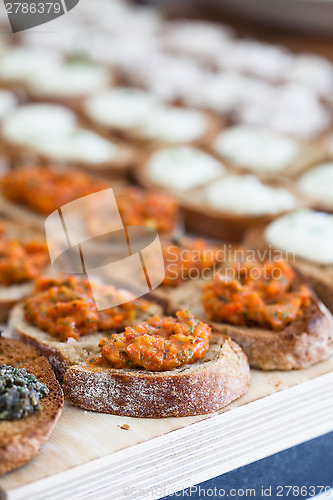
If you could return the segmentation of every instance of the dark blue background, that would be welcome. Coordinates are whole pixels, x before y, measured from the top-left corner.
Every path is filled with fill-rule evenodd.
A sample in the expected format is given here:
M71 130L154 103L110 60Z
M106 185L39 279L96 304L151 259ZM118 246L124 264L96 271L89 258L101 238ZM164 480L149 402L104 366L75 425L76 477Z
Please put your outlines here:
M316 486L320 485L333 487L333 432L293 448L215 478L200 484L202 488L210 489L216 487L218 491L222 487L227 493L230 489L251 488L256 488L256 496L230 497L235 499L264 498L274 500L281 500L281 498L297 498L306 500L309 496L297 496L290 492L288 496L276 497L276 487L280 485ZM165 500L187 499L196 500L202 500L224 498L215 496L205 497L192 493L192 496L178 495L165 496ZM272 485L272 497L262 496L261 491L262 485L265 489Z

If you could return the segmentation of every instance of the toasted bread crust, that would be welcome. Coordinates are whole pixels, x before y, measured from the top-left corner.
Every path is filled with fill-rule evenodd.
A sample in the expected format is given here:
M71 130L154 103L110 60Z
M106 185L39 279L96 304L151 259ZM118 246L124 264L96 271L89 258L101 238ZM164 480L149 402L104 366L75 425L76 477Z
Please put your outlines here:
M318 296L333 314L333 265L323 265L308 261L304 259L296 257L293 265L305 278ZM266 243L264 237L264 232L266 225L250 229L245 233L244 244L259 251L265 251L267 248L274 252L276 250L280 254L285 252L272 248Z
M302 315L281 331L277 331L256 327L246 327L214 322L207 319L201 300L201 290L205 281L200 279L192 282L188 282L169 294L169 314L180 308L190 308L193 314L211 325L214 331L231 337L244 351L247 356L251 366L265 370L283 370L300 369L308 367L333 355L333 319L331 314L321 302L313 295L310 305L305 308Z
M49 363L40 353L37 349L29 346L18 340L2 338L0 340L0 365L7 364L14 366L25 368L28 372L34 374L40 381L48 386L50 393L41 400L41 410L37 413L18 421L0 421L0 475L19 467L31 460L38 452L41 446L47 439L59 418L64 401L61 388L57 381Z
M48 359L59 381L62 382L66 371L70 366L80 363L92 356L99 354L100 350L98 346L100 339L105 336L105 332L99 332L81 337L77 341L70 339L66 342L60 341L56 338L25 321L22 303L18 304L12 311L10 317L10 325L13 333L30 345L38 348L43 355ZM151 301L147 312L141 312L137 319L138 322L145 320L149 316L155 314L161 314L162 308Z
M107 366L103 367L93 367L85 363L72 367L65 373L64 386L65 397L70 400L73 404L89 410L125 416L155 418L188 416L208 413L218 410L246 392L250 378L249 368L246 356L239 347L229 338L212 334L210 349L203 360L171 371L163 372L153 372L142 370L136 370L114 369Z

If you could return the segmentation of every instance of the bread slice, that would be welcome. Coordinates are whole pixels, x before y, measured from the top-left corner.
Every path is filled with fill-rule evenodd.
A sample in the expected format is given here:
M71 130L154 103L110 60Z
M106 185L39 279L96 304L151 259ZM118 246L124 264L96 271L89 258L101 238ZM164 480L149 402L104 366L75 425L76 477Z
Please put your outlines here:
M208 320L202 304L202 290L205 280L199 279L194 281L189 281L174 291L172 295L169 294L169 313L185 308L190 308L192 313L197 317L211 325L214 331L231 337L244 351L247 356L251 366L265 370L289 370L306 368L333 355L333 319L331 314L321 302L313 295L310 305L304 309L304 313L281 331L274 331L266 328L237 326L225 323L220 323Z
M8 319L9 313L13 306L31 293L35 282L30 281L24 283L7 286L0 285L0 323L6 323ZM27 242L32 240L37 241L42 243L45 242L45 237L43 233L29 225L17 223L6 220L1 220L5 227L5 235L6 239L16 239L22 242Z
M333 265L326 265L312 262L302 258L296 257L292 265L304 276L318 296L333 314ZM281 255L285 253L279 249L274 249L266 243L264 236L264 232L267 226L261 226L247 231L244 237L244 244L259 251L269 250L274 253L275 250Z
M84 125L92 129L100 135L112 140L115 138L138 148L142 147L154 149L166 145L169 141L157 138L152 138L146 133L142 127L130 127L128 128L112 126L107 126L91 117L84 105L84 100L80 110L80 112ZM180 143L181 145L185 144L200 148L209 148L216 136L225 126L223 119L212 112L199 110L199 112L205 117L207 125L203 134L198 138L192 141L187 141ZM183 106L173 106L177 109L178 107L183 110Z
M86 363L70 367L66 372L63 385L65 396L75 405L89 410L125 416L153 418L190 416L217 411L245 393L249 384L250 374L247 358L240 348L229 338L213 334L210 341L210 347L203 360L169 371L157 372L135 369L115 369L108 366L93 367Z
M0 421L0 475L17 468L30 461L38 452L42 444L46 441L59 418L64 401L61 387L57 381L49 363L43 356L41 356L38 350L18 340L4 338L0 338L0 365L9 365L26 369L28 373L34 374L40 382L45 383L49 389L49 394L45 396L41 399L41 411L17 421Z
M207 201L206 196L206 189L223 179L228 175L236 176L242 178L246 172L240 173L228 167L225 173L222 172L216 179L206 182L199 186L184 191L178 190L176 185L174 188L165 187L152 180L148 172L147 165L148 156L134 172L136 179L145 189L153 189L169 193L179 202L184 214L184 222L187 229L191 232L210 238L232 242L241 242L245 233L248 229L268 223L278 216L283 215L287 211L281 211L277 213L257 214L245 213L237 213L231 210L219 209L210 205ZM283 188L293 195L297 206L304 206L305 202L305 198L296 190L290 181L275 179L263 180L257 179L263 184L273 188ZM251 177L257 177L253 173ZM252 189L250 185L248 189Z
M86 360L87 358L98 354L100 351L98 344L101 338L105 336L105 332L100 332L80 337L78 340L70 339L66 341L61 341L48 333L43 331L27 322L24 317L24 310L22 304L18 304L12 311L10 318L10 327L14 335L17 335L27 343L38 348L51 364L59 381L62 382L65 373L69 366L75 365ZM135 322L145 321L149 316L162 313L162 308L150 301L147 311L138 311Z
M136 163L136 152L128 145L113 141L118 148L117 153L111 160L97 163L82 160L61 160L37 151L30 147L11 142L0 136L0 140L5 154L9 159L12 166L17 167L34 164L35 165L49 165L49 164L62 166L75 167L84 170L93 175L102 176L108 178L121 178L125 175L129 175L130 171Z

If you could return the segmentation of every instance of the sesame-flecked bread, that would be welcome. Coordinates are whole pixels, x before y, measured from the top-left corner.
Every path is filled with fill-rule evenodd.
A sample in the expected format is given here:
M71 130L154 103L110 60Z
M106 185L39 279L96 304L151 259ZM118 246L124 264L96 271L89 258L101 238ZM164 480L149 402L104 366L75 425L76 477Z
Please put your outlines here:
M10 318L10 324L14 335L17 335L26 342L38 348L51 364L59 381L62 381L65 373L69 366L77 364L84 361L89 357L97 354L101 351L98 346L100 339L105 336L105 332L100 332L80 337L78 340L70 339L66 341L62 341L46 332L43 331L27 322L24 317L23 304L18 304L12 311ZM153 302L149 302L147 309L143 311L138 310L136 315L135 322L140 322L155 314L161 314L162 308Z
M324 305L313 295L310 304L304 309L303 314L282 330L278 331L257 327L251 327L237 326L225 323L220 323L208 320L202 304L202 290L205 280L200 279L193 281L189 281L176 289L169 296L169 304L168 308L170 313L181 308L190 308L192 313L197 317L211 325L212 329L220 334L230 336L244 351L247 356L251 366L265 370L286 370L306 368L333 355L333 317Z
M7 365L21 368L25 368L27 372L36 376L40 382L46 384L50 393L41 399L41 409L36 413L20 420L10 421L4 420L0 420L0 475L17 468L30 461L38 452L42 444L46 441L54 427L60 415L62 407L64 402L61 387L57 381L49 363L40 353L37 349L18 340L5 338L0 338L0 366Z
M76 366L71 366L65 374L63 387L65 395L73 404L89 410L125 416L156 418L189 416L203 414L218 410L245 393L250 380L250 372L246 356L240 348L229 338L220 336L213 333L210 340L210 348L203 359L192 364L168 371L158 372L135 369L116 369L105 366L94 367L86 362Z

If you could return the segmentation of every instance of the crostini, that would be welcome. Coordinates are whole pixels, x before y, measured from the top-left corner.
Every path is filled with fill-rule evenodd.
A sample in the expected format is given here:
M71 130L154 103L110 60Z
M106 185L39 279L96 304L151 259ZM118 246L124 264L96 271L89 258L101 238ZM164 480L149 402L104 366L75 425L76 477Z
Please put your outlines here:
M62 390L49 363L36 348L28 345L21 341L1 337L0 343L0 476L27 463L37 454L42 444L47 440L55 425L60 415L64 401ZM22 391L24 386L27 391Z
M333 214L304 209L280 217L268 225L250 230L246 234L244 242L250 247L264 251L268 249L275 250L281 254L286 254L293 260L293 264L306 278L318 296L333 313L333 290L332 286L333 278Z
M48 279L41 278L37 281L34 291L22 304L18 304L11 313L10 323L14 332L27 342L37 347L49 360L59 380L62 380L67 368L73 364L77 364L89 357L95 355L99 352L98 343L104 331L116 331L134 323L144 320L152 315L161 313L162 308L155 303L141 299L137 299L129 292L125 290L117 290L112 286L95 285L94 290L98 289L100 294L120 305L100 311L97 310L91 288L87 279L68 276L63 278Z
M32 290L34 286L34 280L43 273L44 273L50 264L49 254L44 235L40 231L21 223L15 223L8 220L0 219L0 322L5 323L8 318L9 312L14 305L28 295Z
M72 403L85 409L127 416L153 418L188 416L207 413L218 410L246 392L250 377L248 362L245 355L239 347L227 337L211 334L211 327L197 319L188 311L178 311L175 317L163 317L155 316L142 323L127 328L122 332L100 340L99 345L102 354L67 370L64 380L64 391L66 396Z
M180 223L178 203L170 195L144 191L137 187L131 187L120 181L94 177L89 174L73 168L61 169L54 167L27 166L15 169L4 174L0 181L0 211L14 219L26 222L41 228L45 227L45 218L55 210L76 199L106 189L112 188L116 198L120 215L125 225L140 225L152 227L162 234L172 233ZM96 203L96 211L92 205L87 203L87 213L82 215L87 222L87 227L96 225L103 217L103 209Z
M3 120L1 135L1 143L11 162L15 166L35 161L41 163L49 161L60 164L73 165L97 174L112 176L126 174L133 165L135 159L132 151L129 146L120 144L102 137L93 131L80 126L76 115L69 109L57 104L37 103L29 104L18 107Z
M199 146L208 146L213 140L222 127L222 120L213 115L197 110L165 104L152 94L143 90L127 87L119 87L95 94L89 97L83 102L82 111L84 119L98 132L109 137L119 137L119 139L130 141L137 144L144 144L150 147L166 144L191 144Z
M265 370L288 370L308 367L330 356L333 352L333 319L330 313L305 283L303 279L295 273L289 264L280 258L262 259L251 252L248 260L246 256L246 249L239 249L235 254L235 259L224 263L213 279L205 280L188 281L169 294L169 311L189 307L194 314L211 325L214 331L229 336L240 345L248 357L251 366Z

